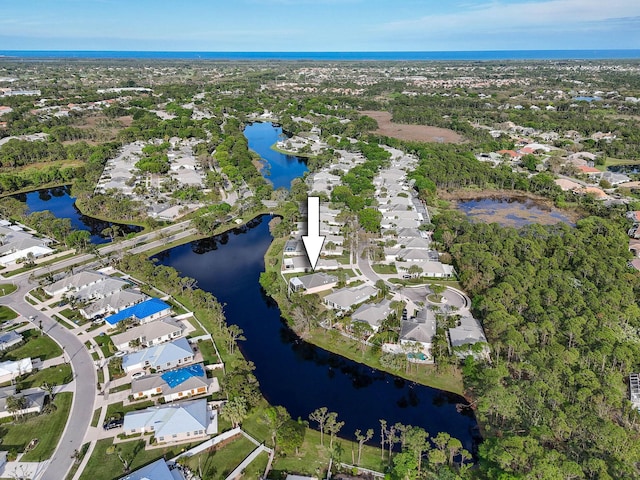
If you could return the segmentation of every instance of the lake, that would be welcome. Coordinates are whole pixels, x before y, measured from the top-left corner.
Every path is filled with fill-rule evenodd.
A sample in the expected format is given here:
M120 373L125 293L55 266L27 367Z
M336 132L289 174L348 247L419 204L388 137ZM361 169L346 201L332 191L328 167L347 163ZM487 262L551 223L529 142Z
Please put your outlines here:
M266 296L258 282L260 274L264 269L264 255L272 240L268 226L269 216L261 216L243 227L215 237L190 243L170 249L155 256L160 264L176 268L181 274L195 278L199 287L214 294L224 306L228 324L236 324L243 329L246 340L239 343L244 356L256 365L255 373L265 397L271 404L285 406L293 418L307 419L312 410L324 406L339 414L339 419L345 421L341 436L353 438L355 430L373 428L379 438L379 419L424 427L433 436L442 430L461 440L466 449L473 451L479 439L473 412L458 413L455 404L468 402L460 396L410 382L341 357L302 341L286 326L274 301Z
M70 218L72 229L89 231L91 235L91 242L94 244L102 244L110 241L109 237L101 234L104 229L116 224L123 233L139 232L144 228L134 225L130 225L118 224L93 218L82 214L75 205L75 197L70 196L70 186L61 186L52 188L44 189L13 195L17 200L24 202L27 206L30 213L48 210L54 215L59 218Z
M295 178L300 177L308 170L305 160L299 157L284 154L274 150L271 148L277 141L285 136L282 131L282 127L277 127L269 122L256 122L246 126L244 133L248 141L249 148L259 154L262 158L265 165L263 173L266 179L272 183L275 189L282 187L289 189L291 181Z
M492 197L467 200L459 200L456 207L463 212L474 222L497 223L504 226L519 227L535 223L545 225L555 224L561 222L573 225L572 219L561 211L525 197Z

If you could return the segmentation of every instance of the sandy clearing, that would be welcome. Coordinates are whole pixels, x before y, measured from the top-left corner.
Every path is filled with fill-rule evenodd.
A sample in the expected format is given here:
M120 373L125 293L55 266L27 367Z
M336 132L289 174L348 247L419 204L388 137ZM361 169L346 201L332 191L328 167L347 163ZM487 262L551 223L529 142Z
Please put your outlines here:
M462 143L465 139L453 130L437 127L422 125L401 124L391 122L392 116L389 112L383 111L363 111L361 113L375 119L378 123L379 128L374 133L403 140L412 141L450 143Z

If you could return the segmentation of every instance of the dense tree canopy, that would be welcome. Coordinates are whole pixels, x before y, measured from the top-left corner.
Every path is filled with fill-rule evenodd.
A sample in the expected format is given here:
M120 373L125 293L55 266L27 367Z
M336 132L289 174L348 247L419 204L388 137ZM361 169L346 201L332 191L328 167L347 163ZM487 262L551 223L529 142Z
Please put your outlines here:
M463 285L472 296L476 314L482 319L492 350L491 364L480 364L468 359L464 372L468 388L478 400L478 418L485 426L488 438L480 448L481 466L488 477L497 479L507 472L517 478L638 478L637 460L640 456L640 415L629 405L627 389L628 374L637 368L640 355L640 310L636 301L640 288L640 275L628 267L628 241L623 231L613 222L595 216L580 220L575 228L562 224L546 227L532 225L519 230L492 224L471 224L458 215L449 213L436 218L435 238L441 241L446 237Z

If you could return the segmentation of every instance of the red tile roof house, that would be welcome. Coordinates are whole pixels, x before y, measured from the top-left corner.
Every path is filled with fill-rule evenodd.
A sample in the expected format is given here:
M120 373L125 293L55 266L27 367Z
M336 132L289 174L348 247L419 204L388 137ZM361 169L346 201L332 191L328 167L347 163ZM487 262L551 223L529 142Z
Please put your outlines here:
M580 172L588 175L591 176L597 175L601 175L602 173L601 171L594 167L580 165L576 167Z
M518 149L518 153L522 155L529 154L534 154L536 150L533 149L529 147L525 147L519 150Z
M518 153L513 150L501 150L496 153L498 153L502 155L506 155L510 156L512 160L516 160L521 158L522 155Z

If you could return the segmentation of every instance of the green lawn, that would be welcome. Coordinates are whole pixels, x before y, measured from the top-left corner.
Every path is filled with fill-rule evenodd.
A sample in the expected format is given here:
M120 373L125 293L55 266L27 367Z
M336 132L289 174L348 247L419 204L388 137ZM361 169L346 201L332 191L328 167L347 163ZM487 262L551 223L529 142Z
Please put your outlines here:
M243 436L239 436L230 443L225 443L221 448L214 450L210 449L200 454L188 458L185 462L193 471L197 472L199 458L204 475L204 478L225 478L257 447ZM246 476L242 478L259 478Z
M199 349L203 356L205 364L212 364L219 363L220 361L215 351L213 344L209 340L204 340L197 343Z
M68 329L74 329L76 325L71 324L70 321L63 319L65 318L60 315L56 314L52 318L59 323L61 325Z
M371 266L374 272L378 273L379 274L396 274L398 273L396 268L394 264L373 264Z
M46 294L42 288L43 287L38 287L38 288L31 290L30 293L31 295L42 302L52 298L52 297Z
M109 393L115 393L127 390L131 388L131 383L126 383L128 384L124 384L117 387L111 388L109 389Z
M246 467L243 473L243 478L248 479L257 479L261 478L264 474L268 461L269 455L265 452L261 452L253 461L250 465Z
M6 306L0 306L0 322L4 322L5 321L14 319L18 317L18 315L15 311L10 308Z
M76 472L79 467L82 460L86 454L90 445L89 441L88 443L83 444L80 450L80 457L73 463L72 467L67 475L66 480L72 480L74 477Z
M91 424L92 427L96 427L98 423L99 418L102 408L102 406L94 411L92 419Z
M99 345L102 350L104 357L107 358L111 356L115 353L116 349L112 342L110 337L106 335L98 336L94 337L95 342Z
M81 315L79 311L71 308L67 308L59 312L59 313L73 323L77 325L82 325L88 321Z
M9 328L4 329L4 331L10 331L15 330L19 328L28 324L30 322L24 321L16 323L12 324Z
M42 334L37 329L32 329L26 331L22 334L26 342L18 347L11 350L2 356L2 360L16 360L29 357L34 358L39 358L44 361L62 355L62 350L54 340L47 336Z
M82 480L112 480L121 478L123 474L123 465L115 452L110 454L108 453L108 449L112 444L112 439L104 439L97 442L90 459L80 478ZM144 449L144 441L138 440L116 444L122 457L130 461L130 470L135 470L164 456L164 458L171 458L183 451L193 447L196 444L187 444L170 447L153 449L148 451Z
M9 283L4 283L0 284L0 296L3 296L8 295L16 291L17 290L17 286L13 284Z
M349 252L345 250L344 252L343 250L343 255L336 257L332 257L330 258L334 258L341 264L349 264L351 260L351 256Z
M336 331L331 331L318 327L312 330L311 335L307 340L311 343L350 359L370 366L374 368L394 374L421 384L460 394L464 391L461 372L456 368L452 368L444 372L437 372L435 366L431 365L411 364L410 370L392 371L380 365L380 349L376 347L368 347L362 352L359 343L341 335Z
M32 439L37 438L39 441L37 446L22 457L21 461L41 461L50 457L55 449L66 423L72 401L72 393L61 393L56 396L54 403L57 408L54 412L27 419L24 423L14 424L7 424L0 426L0 438L2 438L2 448L5 450L22 452L24 448Z
M309 474L323 479L329 462L329 437L325 434L323 447L320 442L320 432L307 428L303 445L300 450L300 455L291 454L286 456L276 455L269 478L276 479L284 479L287 473ZM381 460L379 447L365 445L362 452L361 466L383 473L388 460ZM334 447L338 446L337 451L338 461L351 464L352 459L351 454L353 448L357 457L357 443L341 439L334 439ZM373 435L379 435L379 429Z
M106 421L112 418L123 418L125 414L129 412L146 408L154 405L154 401L145 401L125 406L123 406L123 402L119 402L108 405L105 417Z
M72 381L73 377L71 366L68 363L56 366L50 367L28 375L23 379L18 380L18 385L21 390L23 389L41 386L44 382L60 385L68 383Z
M596 165L596 168L602 171L606 171L609 166L632 165L636 165L640 164L640 160L621 159L606 157L604 165Z

